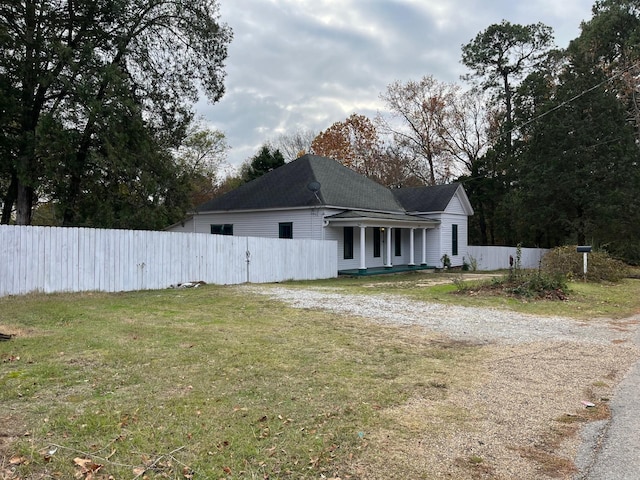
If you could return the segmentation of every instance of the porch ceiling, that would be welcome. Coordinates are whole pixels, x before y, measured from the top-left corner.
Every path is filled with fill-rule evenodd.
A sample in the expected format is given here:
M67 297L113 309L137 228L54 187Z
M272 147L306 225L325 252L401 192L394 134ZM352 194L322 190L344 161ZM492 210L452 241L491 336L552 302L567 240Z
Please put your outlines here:
M440 225L440 221L417 216L399 213L390 213L372 212L356 210L349 210L338 214L326 217L325 218L329 225L350 226L405 228L434 228Z

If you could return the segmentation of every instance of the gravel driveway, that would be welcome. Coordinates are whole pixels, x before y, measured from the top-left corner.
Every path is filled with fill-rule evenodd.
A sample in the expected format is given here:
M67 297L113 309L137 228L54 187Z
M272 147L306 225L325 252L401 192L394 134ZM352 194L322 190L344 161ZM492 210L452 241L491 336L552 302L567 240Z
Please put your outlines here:
M373 480L394 477L388 468L395 462L410 463L420 478L499 479L535 480L557 478L569 479L578 473L573 464L581 444L577 432L558 443L550 442L561 425L559 418L571 418L585 409L583 402L590 401L607 406L616 386L640 356L640 350L632 343L640 317L618 321L601 319L582 321L559 317L541 317L494 309L464 307L422 302L398 295L381 294L361 295L344 294L328 288L293 288L251 285L242 287L253 293L280 300L296 308L318 309L346 315L356 315L377 322L401 326L417 326L451 339L471 342L485 351L484 376L473 389L449 392L445 403L469 411L470 422L461 431L451 430L437 438L421 438L410 441L383 436L374 440L377 450L385 452L388 464L382 465L361 465L360 477ZM427 415L434 407L434 402L416 399L394 411L399 419Z
M631 338L633 330L627 328L625 322L603 321L581 321L560 317L539 317L497 309L479 308L420 302L406 297L380 294L363 295L343 294L327 289L291 289L280 287L260 287L252 286L251 290L283 301L294 307L326 310L338 313L360 316L389 324L421 326L457 340L487 343L498 342L508 344L525 343L546 340L609 344L613 341L625 341Z

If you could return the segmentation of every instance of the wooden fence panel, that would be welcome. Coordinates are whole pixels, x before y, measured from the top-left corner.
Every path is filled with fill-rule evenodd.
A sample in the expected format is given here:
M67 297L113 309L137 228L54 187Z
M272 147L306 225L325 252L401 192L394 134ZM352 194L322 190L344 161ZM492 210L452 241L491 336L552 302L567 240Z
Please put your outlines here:
M337 276L336 243L332 241L290 240L183 233L74 228L16 226L0 225L0 296L22 294L35 291L48 293L57 292L102 291L110 292L166 288L173 284L195 281L220 284L257 283L281 281L292 279L317 279Z

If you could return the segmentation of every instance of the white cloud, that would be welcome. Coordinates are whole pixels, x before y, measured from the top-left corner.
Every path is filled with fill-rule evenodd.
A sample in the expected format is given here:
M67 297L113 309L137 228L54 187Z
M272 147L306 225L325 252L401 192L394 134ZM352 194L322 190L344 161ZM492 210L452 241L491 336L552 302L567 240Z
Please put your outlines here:
M302 129L320 131L355 112L372 116L381 108L379 96L393 80L405 81L431 75L442 81L457 81L465 71L460 63L461 47L487 26L505 19L514 23L546 23L554 28L558 45L563 47L579 33L579 23L590 16L591 0L531 0L525 3L508 0L290 0L221 0L221 19L234 29L234 39L229 49L225 97L216 105L198 104L198 110L211 124L225 132L232 149L228 159L236 165L254 154L261 144L280 133Z

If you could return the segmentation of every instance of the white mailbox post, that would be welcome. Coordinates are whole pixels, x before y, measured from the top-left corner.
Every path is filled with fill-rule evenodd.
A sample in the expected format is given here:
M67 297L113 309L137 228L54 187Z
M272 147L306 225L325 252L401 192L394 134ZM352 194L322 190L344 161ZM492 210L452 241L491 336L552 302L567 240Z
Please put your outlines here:
M588 253L591 253L593 247L589 246L578 246L577 248L577 252L579 253L583 253L583 275L584 279L586 279L587 271L588 257Z

